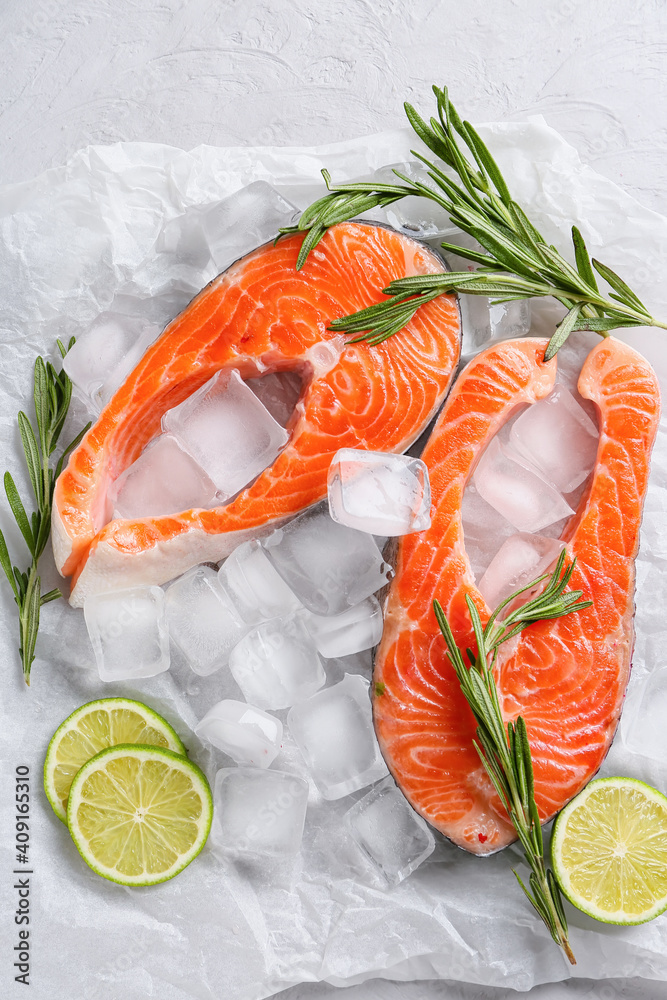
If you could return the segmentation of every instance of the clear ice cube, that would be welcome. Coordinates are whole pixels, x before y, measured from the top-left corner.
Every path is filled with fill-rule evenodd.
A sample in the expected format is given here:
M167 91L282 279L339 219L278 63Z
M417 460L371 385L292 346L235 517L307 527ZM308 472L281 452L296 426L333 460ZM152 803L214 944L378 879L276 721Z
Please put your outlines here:
M521 337L529 333L531 328L531 308L529 300L519 300L515 302L493 303L488 297L461 293L459 297L462 326L462 341L461 354L464 359L469 359L494 342ZM447 249L444 256L453 271L475 271L479 265ZM469 235L458 230L448 237L448 242L480 253L484 253L484 248Z
M360 602L383 587L393 575L391 567L386 564L376 543L371 535L340 524L332 520L324 505L319 505L306 511L264 539L261 543L276 570L308 610L318 615L336 615Z
M345 814L344 821L350 835L371 864L390 886L396 886L415 870L435 850L435 839L427 824L412 808L391 777L387 777L376 785Z
M108 682L154 676L170 668L169 642L165 612L165 595L161 588L154 586L145 586L91 596L84 602L84 615L101 679Z
M72 381L97 410L104 406L136 365L147 349L160 333L161 328L141 318L105 311L98 317L87 331L78 338L63 360L63 368Z
M227 664L231 651L247 631L247 626L219 584L215 570L202 564L192 569L171 584L166 591L167 618L170 636L182 652L194 672L203 676L209 675Z
M626 726L623 715L623 727L624 741L630 750L658 761L667 760L667 726L664 722L667 718L667 667L661 667L652 671L644 681L644 687L639 704L634 716Z
M233 649L230 659L230 670L247 701L263 709L280 709L287 708L309 697L323 686L326 680L326 675L314 642L300 617L292 615L265 622L247 634Z
M420 239L429 239L454 233L456 230L447 212L436 203L422 197L408 196L381 209L376 210L374 214L380 221L384 221L395 228ZM438 190L436 183L431 178L425 165L418 161L410 161L391 164L378 169L372 175L373 180L382 184L402 185L406 182L395 175L394 168L411 181L420 183L433 190Z
M480 496L473 484L469 483L465 488L461 508L462 523L464 534L464 542L467 556L476 579L480 579L501 544L512 535L516 533L516 528Z
M337 684L319 692L290 710L287 720L288 727L302 754L317 786L325 799L332 800L341 798L387 775L387 768L381 756L373 725L368 681L359 675L347 675Z
M327 659L347 656L374 647L381 640L383 625L383 617L380 605L376 598L371 596L343 613L333 616L319 616L308 613L304 617L304 624L313 638L320 654Z
M427 466L419 459L401 455L352 449L340 449L333 458L328 475L328 500L330 515L337 522L359 530L382 536L398 536L427 529L431 522L430 509L431 505L430 488Z
M162 429L173 435L179 443L198 463L214 483L222 499L227 499L237 493L272 463L289 439L289 435L273 418L254 393L245 384L236 370L219 372L203 386L180 404L166 412L162 419Z
M296 775L274 770L239 767L219 770L216 775L214 787L214 816L211 833L212 842L220 851L241 857L253 855L276 859L291 857L298 853L302 840L308 796L308 783Z
M569 493L584 481L593 468L598 446L598 432L592 421L570 392L563 385L558 385L550 395L527 408L512 425L509 442L517 452L535 467L562 493Z
M196 735L212 744L235 760L238 764L263 768L269 767L280 750L283 732L283 726L279 719L245 703L233 700L222 700L212 707L201 720L195 728Z
M263 181L256 181L234 193L206 211L203 217L203 230L213 259L218 270L222 271L239 258L276 237L280 228L291 225L297 220L300 214L297 208L280 195L272 186Z
M247 379L246 384L255 394L267 409L271 415L281 426L285 427L293 413L300 396L302 387L302 380L299 374L293 371L285 371L272 373L261 377Z
M108 495L114 510L114 516L129 519L173 514L195 508L210 508L218 503L215 486L194 459L181 448L173 436L164 433L150 442L135 462L124 471L112 485Z
M526 585L544 573L557 557L564 546L564 541L528 533L519 533L513 535L504 542L490 563L478 584L478 588L489 608L494 609L515 591Z
M252 540L240 545L233 551L221 566L218 574L220 583L248 623L255 624L302 609L302 604L277 572L258 541Z
M520 532L535 532L573 513L570 507L560 493L535 472L521 464L522 458L516 454L516 461L511 450L496 437L492 439L479 461L474 473L474 484L479 494Z

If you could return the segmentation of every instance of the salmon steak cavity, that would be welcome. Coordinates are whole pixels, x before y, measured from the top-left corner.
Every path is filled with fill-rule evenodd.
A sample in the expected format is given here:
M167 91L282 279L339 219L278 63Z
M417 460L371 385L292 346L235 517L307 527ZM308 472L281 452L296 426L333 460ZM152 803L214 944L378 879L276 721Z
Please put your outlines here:
M376 730L384 758L407 799L425 819L463 849L478 855L491 854L517 838L474 748L475 720L462 694L433 611L433 599L440 601L461 650L475 646L465 599L469 594L485 624L491 613L477 587L465 549L461 510L464 489L485 446L517 408L549 395L555 380L557 359L543 363L546 342L526 338L489 347L466 367L450 394L422 456L429 470L434 508L431 528L405 537L399 542L396 573L387 602L384 632L375 662L373 707ZM607 752L617 726L630 669L633 640L634 561L638 548L640 521L660 407L658 383L650 365L632 348L609 336L594 347L584 363L578 382L579 393L597 408L600 436L594 469L576 512L565 527L566 559L577 563L570 585L594 603L584 611L532 625L500 650L495 674L505 722L524 716L535 769L535 797L541 821L548 821L593 777Z

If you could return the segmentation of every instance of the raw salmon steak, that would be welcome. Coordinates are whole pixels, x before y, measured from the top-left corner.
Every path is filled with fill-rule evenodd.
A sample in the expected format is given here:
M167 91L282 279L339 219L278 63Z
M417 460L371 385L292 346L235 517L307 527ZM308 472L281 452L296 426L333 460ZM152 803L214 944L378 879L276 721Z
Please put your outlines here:
M62 574L75 576L70 602L79 607L89 594L142 584L162 584L202 561L220 561L241 541L267 531L325 496L327 471L333 454L342 446L400 453L412 443L434 415L449 389L460 353L460 314L454 296L442 296L423 306L402 331L380 346L350 345L327 329L332 320L383 300L382 290L394 279L408 275L442 271L442 261L430 248L400 233L371 224L345 223L331 227L300 272L295 267L302 237L298 234L261 247L236 263L207 286L167 328L120 387L72 455L55 488L52 523L54 555ZM133 520L108 521L107 489L160 431L161 417L221 370L236 369L245 380L278 371L296 371L303 379L301 396L287 426L289 441L272 465L225 506Z
M434 510L431 529L401 539L374 674L374 720L381 749L391 772L416 811L457 845L477 855L494 853L516 837L472 744L476 724L451 666L433 612L433 599L439 599L461 650L475 646L464 597L469 594L485 623L491 612L477 589L465 548L461 514L463 491L486 445L516 408L547 396L555 382L556 361L542 362L546 341L530 340L511 341L489 348L469 364L453 388L422 457L429 469ZM595 467L579 506L565 529L566 559L578 559L570 586L594 602L589 609L557 620L536 623L500 649L496 677L505 722L524 716L533 754L536 803L543 823L555 815L598 770L614 736L629 675L633 638L634 565L651 451L659 419L659 389L653 370L641 356L618 340L602 339L586 358L578 382L579 393L597 406L600 434Z

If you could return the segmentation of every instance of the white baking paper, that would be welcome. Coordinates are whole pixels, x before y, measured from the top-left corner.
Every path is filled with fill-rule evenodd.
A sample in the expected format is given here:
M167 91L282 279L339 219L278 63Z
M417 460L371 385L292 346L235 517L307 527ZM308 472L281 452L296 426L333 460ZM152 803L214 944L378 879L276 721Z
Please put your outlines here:
M327 804L312 795L302 856L287 868L251 869L220 860L210 847L176 880L153 888L128 890L95 876L78 857L64 825L53 816L40 785L46 743L61 720L85 700L117 693L140 697L170 719L210 778L229 760L200 746L190 730L212 702L237 693L226 672L199 679L177 657L169 674L133 684L102 685L94 669L81 613L60 602L47 606L30 690L20 679L14 606L4 579L0 584L4 612L0 629L2 652L0 827L0 972L3 997L26 995L9 973L18 940L16 875L13 796L16 766L28 765L31 773L30 856L30 934L32 998L258 1000L295 983L322 980L341 986L373 978L454 980L522 989L576 975L589 978L626 977L667 980L667 916L636 928L604 926L568 909L578 966L572 969L524 902L509 868L520 860L515 848L488 859L472 858L442 840L429 861L393 892L384 892L360 878L338 821L353 799ZM137 275L149 275L156 255L154 244L163 223L193 206L212 203L253 180L266 179L301 208L321 192L319 170L326 165L337 181L362 177L381 165L409 159L414 136L406 129L318 149L197 149L188 153L166 146L133 143L83 149L67 165L0 192L0 316L2 389L0 407L4 463L28 496L16 427L16 409L30 409L30 372L37 351L54 357L55 338L79 333L120 294L138 294ZM565 248L572 220L579 225L593 253L622 274L659 317L667 318L667 219L644 208L608 180L582 165L576 152L539 119L523 124L491 125L482 130L518 199L548 237ZM655 451L638 563L637 638L633 673L622 724L602 772L638 776L667 791L667 761L646 754L643 694L666 671L667 605L667 443L663 424ZM635 330L626 338L650 356L667 388L667 332ZM551 333L557 309L537 304L533 333ZM13 551L24 554L4 504L1 522ZM275 767L299 770L298 756L288 741ZM45 565L45 583L56 582L53 568Z

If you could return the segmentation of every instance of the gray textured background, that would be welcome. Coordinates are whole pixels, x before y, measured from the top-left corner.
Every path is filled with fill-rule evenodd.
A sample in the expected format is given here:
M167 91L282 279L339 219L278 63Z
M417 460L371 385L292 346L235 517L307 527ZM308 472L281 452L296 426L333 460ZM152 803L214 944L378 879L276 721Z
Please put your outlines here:
M164 142L188 149L202 143L222 146L320 144L403 124L402 100L429 108L431 82L447 83L458 108L474 121L517 119L539 112L578 149L583 159L657 210L664 212L667 171L667 4L662 0L357 0L0 0L0 183L21 181L61 162L82 145L132 140ZM307 985L280 994L286 1000L431 1000L507 1000L516 993L442 983L396 984L380 982L340 991L332 987ZM665 1000L667 987L661 984L577 981L533 990L531 1000L589 997L593 1000Z

